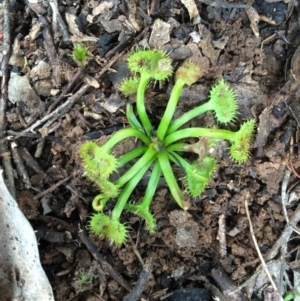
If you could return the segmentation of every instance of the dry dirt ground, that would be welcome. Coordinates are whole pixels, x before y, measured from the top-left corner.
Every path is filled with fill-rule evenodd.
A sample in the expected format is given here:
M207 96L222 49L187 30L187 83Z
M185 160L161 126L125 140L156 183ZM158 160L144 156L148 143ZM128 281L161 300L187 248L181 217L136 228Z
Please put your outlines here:
M212 296L224 300L269 300L274 292L262 267L254 242L255 237L279 291L283 296L297 288L299 261L299 238L296 227L299 217L297 206L299 191L298 128L300 120L298 99L299 89L299 23L298 1L230 0L171 1L153 0L146 1L94 0L56 1L18 1L11 1L10 24L12 51L2 57L8 60L8 96L3 144L12 156L12 169L16 196L20 207L35 229L38 238L41 261L51 283L57 301L122 300L136 284L144 292L135 292L137 298L130 296L125 300L204 300L212 300ZM192 207L186 212L179 209L165 186L160 185L151 208L157 219L158 228L154 236L147 233L139 219L129 214L122 216L131 230L128 242L120 247L110 245L107 241L89 234L84 238L78 236L78 229L84 229L92 210L90 203L98 190L84 177L78 152L80 144L91 139L101 143L117 130L127 126L124 110L125 99L118 91L118 86L127 73L126 60L128 54L137 46L163 49L170 53L175 67L189 57L202 67L204 74L197 83L183 91L176 116L206 100L211 86L217 79L223 78L230 83L236 94L240 112L236 122L228 127L235 130L242 121L256 117L257 128L250 159L244 164L238 165L229 158L226 144L220 144L218 151L218 168L204 193L198 198L192 200ZM151 86L146 95L148 111L152 120L159 120L163 112L173 81L160 86ZM73 45L79 43L89 46L89 62L81 72L72 58ZM211 113L196 119L192 125L211 127L217 126ZM136 200L143 196L147 178L134 193ZM133 146L130 140L115 151L125 152ZM254 234L251 234L245 207L249 208ZM106 267L108 262L117 275L113 280ZM100 264L96 252L102 256L106 263ZM14 88L14 82L22 82L21 87ZM113 206L113 201L107 205L107 213ZM146 280L144 286L139 282L139 278ZM8 45L3 41L3 50ZM93 251L91 243L97 247Z

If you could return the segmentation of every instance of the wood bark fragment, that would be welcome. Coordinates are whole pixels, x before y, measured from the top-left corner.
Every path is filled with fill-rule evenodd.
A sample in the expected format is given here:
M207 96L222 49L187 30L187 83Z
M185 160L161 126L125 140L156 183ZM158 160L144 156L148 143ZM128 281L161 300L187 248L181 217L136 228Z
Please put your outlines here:
M0 244L1 263L0 268L1 300L45 301L54 301L52 289L45 273L40 263L36 237L34 232L30 224L19 208L17 203L7 189L4 182L1 169L0 174L0 235L1 239Z

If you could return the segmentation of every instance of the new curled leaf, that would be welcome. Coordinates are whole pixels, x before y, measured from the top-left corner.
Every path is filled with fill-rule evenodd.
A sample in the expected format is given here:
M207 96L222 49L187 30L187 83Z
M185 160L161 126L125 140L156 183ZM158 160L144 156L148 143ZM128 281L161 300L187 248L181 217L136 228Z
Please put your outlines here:
M93 199L92 204L93 209L98 212L102 212L106 204L110 198L111 197L109 197L104 194L100 194L98 195Z

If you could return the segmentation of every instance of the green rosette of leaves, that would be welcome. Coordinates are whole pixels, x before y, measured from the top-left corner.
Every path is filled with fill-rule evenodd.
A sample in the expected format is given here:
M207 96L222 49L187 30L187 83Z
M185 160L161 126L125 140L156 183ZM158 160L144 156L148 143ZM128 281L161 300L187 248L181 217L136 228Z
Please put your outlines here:
M165 111L157 128L153 126L146 108L145 92L150 82L161 82L169 79L173 73L172 61L167 54L160 50L137 50L128 57L128 66L132 74L129 78L123 81L119 91L132 100L126 104L126 117L130 126L113 134L104 145L100 146L93 142L85 142L81 147L81 156L86 176L97 185L100 191L91 204L96 212L91 216L88 226L90 231L119 245L126 242L128 228L122 221L122 214L124 210L132 212L145 221L146 228L150 233L154 233L156 229L156 221L151 211L151 204L161 178L164 178L173 198L180 208L187 210L190 205L190 197L198 197L209 183L218 161L210 155L210 149L214 147L214 141L221 139L231 142L230 153L233 160L239 163L245 163L249 156L251 143L255 127L255 120L248 120L235 132L226 129L191 127L183 127L194 118L209 111L213 111L219 124L225 125L234 121L236 117L238 108L234 93L228 84L223 80L218 80L211 90L208 101L194 108L175 119L173 119L183 87L193 85L201 75L201 69L192 61L186 61L175 71L175 81ZM132 137L140 141L138 146L120 157L116 158L113 154L115 144ZM134 190L146 173L150 173L149 181L142 199L136 202L132 201ZM198 159L190 163L183 154L188 152L193 152L199 155ZM105 213L106 204L110 199L115 199L115 205L109 215ZM182 175L174 174L174 166L178 166L182 171ZM119 175L118 180L112 181L111 177L114 173ZM190 144L190 138L199 138L198 142ZM125 171L120 175L120 168Z

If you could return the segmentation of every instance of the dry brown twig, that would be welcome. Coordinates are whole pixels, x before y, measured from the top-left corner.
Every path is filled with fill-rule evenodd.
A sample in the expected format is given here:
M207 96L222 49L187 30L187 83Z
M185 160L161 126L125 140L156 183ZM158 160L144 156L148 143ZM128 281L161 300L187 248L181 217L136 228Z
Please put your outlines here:
M274 290L278 295L280 301L283 301L283 299L279 294L277 287L269 271L265 261L262 255L255 236L252 223L251 220L248 205L248 200L250 197L250 192L247 192L245 197L244 199L246 214L249 224L250 232L252 239L259 257L263 268L265 271Z
M31 183L27 172L22 158L20 154L16 143L15 142L11 142L12 157L13 157L17 170L19 178L24 183L26 188L28 189L31 187Z
M221 258L222 258L226 257L227 253L226 234L226 222L225 215L224 213L220 215L218 223L219 225L217 238L219 241L219 250Z
M269 285L269 281L265 271L262 267L259 267L253 275L248 279L237 287L232 293L236 292L245 291L247 292L247 296L251 297L255 291L256 292L261 291L263 288ZM266 263L268 269L272 274L277 275L278 271L282 269L282 265L284 265L284 268L288 268L284 261L280 258L281 259L271 261Z
M9 20L10 8L10 0L3 0L3 34L2 53L3 55L1 63L1 83L0 106L0 155L1 155L7 182L8 189L13 197L15 198L16 195L14 177L13 172L11 164L11 154L8 148L8 144L5 140L6 132L6 113L8 97L8 88L7 84L8 80L8 63L11 49L10 18Z
M54 100L54 102L48 111L48 115L45 116L23 131L22 132L23 134L28 133L32 131L46 122L48 123L43 126L46 127L51 124L66 112L67 112L70 107L76 102L75 98L79 98L85 92L89 86L88 84L85 84L77 93L72 96L59 107L55 111L51 112L55 107L63 98L69 91L74 83L82 74L83 70L84 69L80 68L69 83L62 93L58 98ZM111 67L118 60L127 52L127 48L113 57L97 75L95 80L99 80ZM135 40L139 39L146 33L146 29L137 36ZM83 89L85 91L82 93Z
M99 73L98 75L97 73L96 79L99 80L104 74L106 72L110 69L113 64L127 52L126 48L125 50L124 50L113 57L105 66Z
M68 111L83 94L87 91L90 86L87 83L83 86L73 95L59 107L51 113L50 114L45 116L41 119L37 121L32 125L26 129L21 132L26 133L27 133L32 131L43 124L47 121L50 121L50 125L51 124L58 119Z
M211 274L211 275L218 286L218 287L209 281L206 277L200 276L200 279L204 281L205 283L205 287L208 289L213 293L216 298L216 300L229 301L250 301L250 298L247 297L242 290L237 288L221 267L219 267L212 269Z
M42 155L46 140L45 138L41 138L37 145L37 147L34 155L36 158L40 158Z
M132 290L128 295L123 298L123 301L138 301L147 284L151 276L152 271L153 267L152 260L151 258L148 258L143 266L143 271L140 273L139 278L134 286Z
M64 22L58 10L57 4L57 0L49 0L49 4L52 10L53 21L52 23L54 28L53 29L55 34L57 31L57 24L58 24L61 31L64 43L66 43L66 45L71 46L72 43L71 42L68 31Z
M83 95L90 86L91 85L85 84L84 86L66 101L60 106L52 112L42 118L26 129L21 132L24 133L32 132L36 128L47 122L44 126L45 128L51 124L59 118L69 110L77 100L77 99ZM108 71L111 66L121 57L126 53L126 49L112 58L100 72L97 76L97 79L104 75L105 72ZM71 85L69 84L60 96L55 101L55 105L61 101L61 100L71 87ZM70 83L75 81L82 73L82 70L78 70L78 71L75 75ZM53 108L53 104L51 107Z
M198 0L198 1L210 6L215 7L229 9L237 8L242 9L248 9L253 8L249 5L234 3L228 3L224 1L220 0Z
M34 199L38 199L48 194L49 193L50 193L56 189L63 184L67 182L75 176L73 172L72 174L71 174L65 178L59 181L47 189L43 191L35 196L34 195Z
M268 261L273 259L277 256L278 252L282 245L286 245L289 240L291 235L294 231L294 229L299 221L300 221L300 204L296 209L293 215L290 219L290 223L286 225L281 235L278 239L273 245L272 247L267 253L264 260Z
M57 97L49 108L47 112L47 115L51 113L62 100L70 90L74 84L79 78L82 74L83 73L83 69L81 68L80 67L74 76L69 82L68 84L59 97Z
M142 265L144 265L144 263L139 251L138 250L135 243L130 235L128 235L128 237L129 243L130 243L135 254Z
M264 261L259 269L248 279L244 283L240 284L236 290L232 291L232 293L241 291L245 289L247 290L247 295L250 297L254 291L259 290L269 283L271 274L275 275L279 285L274 288L273 281L272 288L276 292L278 300L282 300L281 294L278 294L278 287L280 288L280 292L282 295L283 291L282 281L283 277L287 282L288 277L286 272L287 264L283 258L285 258L286 250L287 243L290 237L293 232L293 228L300 220L300 205L296 210L294 214L290 219L290 224L287 224L283 232L276 242L274 243L272 247L264 257ZM248 208L248 198L250 198L250 193L248 192L245 197L245 204L246 212L249 222L251 226L250 228L253 241L259 253L259 258L261 262L262 255L259 251L257 243L253 233L253 229ZM274 259L278 254L280 249L280 258L274 261Z
M41 131L42 137L36 140L37 144L37 147L34 156L37 158L41 157L42 153L45 144L46 138L45 140L45 135L49 136L49 134L56 131L61 125L61 123L60 122L56 122L49 130L47 127L46 132L48 134L43 133L42 129Z
M19 152L22 158L25 162L27 166L28 167L29 167L42 177L46 178L47 176L47 175L39 165L35 159L32 156L26 147L20 147L19 150Z
M284 174L281 189L281 199L284 216L287 223L288 224L289 224L289 220L286 208L286 205L288 200L288 196L286 192L290 177L291 173L290 170L287 169Z
M61 83L61 80L59 72L59 63L53 39L51 32L49 23L46 18L41 15L39 15L39 21L42 25L42 31L44 40L44 44L49 60L51 66L53 71L53 77L56 87L60 87Z

